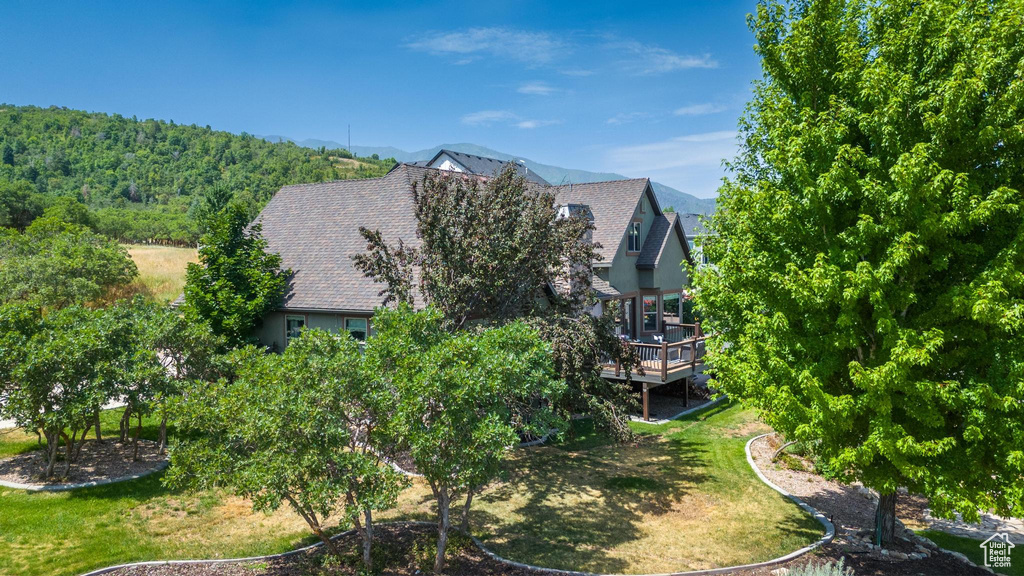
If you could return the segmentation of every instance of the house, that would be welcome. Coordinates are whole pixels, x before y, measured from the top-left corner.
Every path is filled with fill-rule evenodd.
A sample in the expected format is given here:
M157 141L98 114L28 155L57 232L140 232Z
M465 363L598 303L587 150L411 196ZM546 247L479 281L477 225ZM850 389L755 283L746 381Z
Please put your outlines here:
M701 214L688 213L679 215L680 220L686 239L688 246L693 257L694 262L700 265L707 264L709 259L704 255L701 247L696 245L695 241L698 236L707 232L702 220L705 216Z
M367 250L359 228L380 229L388 243L400 240L413 247L419 246L411 191L432 171L445 170L490 177L505 166L505 162L443 150L427 163L397 164L385 177L284 186L258 215L269 250L282 256L282 267L294 271L280 307L266 316L257 334L259 341L272 349L282 350L304 327L347 331L359 340L371 334L373 309L380 304L383 286L365 277L354 265L352 257ZM593 264L593 285L598 302L593 313L613 313L619 335L636 347L643 361L644 375L633 374L631 380L643 383L645 401L648 388L690 376L701 370L702 336L698 326L680 324L680 304L689 281L683 262L692 262L679 215L662 211L647 178L552 186L535 176L528 181L551 190L563 212L584 211L594 222L593 240L600 243L601 260ZM626 379L621 368L609 363L604 376L611 379Z
M447 149L441 149L429 160L412 163L412 165L439 169L449 171L487 176L493 175L499 172L508 164L513 164L519 174L523 176L530 182L544 186L549 186L548 182L534 172L531 172L522 162L511 162L459 152Z

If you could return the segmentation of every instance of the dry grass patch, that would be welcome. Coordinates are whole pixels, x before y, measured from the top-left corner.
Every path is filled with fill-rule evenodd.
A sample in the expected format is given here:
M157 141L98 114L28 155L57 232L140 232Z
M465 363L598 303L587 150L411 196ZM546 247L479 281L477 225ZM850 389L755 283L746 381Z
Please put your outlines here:
M187 264L199 261L196 249L164 246L138 245L126 245L128 251L139 270L139 276L129 289L130 294L142 294L161 302L172 301L181 294L185 283L185 276Z
M788 553L821 537L821 527L791 502L761 483L746 462L743 447L748 436L764 428L749 410L722 406L688 420L661 426L637 425L647 435L638 446L622 446L596 440L590 431L571 444L532 448L516 453L509 478L480 495L473 513L473 531L494 551L510 559L551 568L606 573L660 573L711 568L762 561Z

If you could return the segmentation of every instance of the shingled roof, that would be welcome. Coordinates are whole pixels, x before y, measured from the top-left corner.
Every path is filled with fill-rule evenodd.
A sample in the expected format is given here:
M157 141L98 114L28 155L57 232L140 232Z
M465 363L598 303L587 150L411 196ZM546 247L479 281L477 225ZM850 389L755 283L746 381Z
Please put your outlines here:
M382 178L337 181L284 186L265 207L258 218L270 251L280 254L283 268L291 268L293 275L281 309L294 311L367 312L381 304L383 285L370 280L354 267L352 256L366 252L366 242L359 233L359 228L380 229L389 244L401 240L413 247L419 247L412 195L413 186L437 169L400 163ZM646 178L549 187L559 205L586 205L592 214L595 226L593 239L602 245L600 252L604 263L610 265L641 197L650 187ZM653 230L649 233L639 259L645 263L652 260L656 266L673 225L679 227L675 215L659 215ZM594 286L599 295L614 296L617 291L594 275Z
M428 169L402 166L382 178L336 181L283 187L265 207L258 218L270 251L280 254L283 268L292 268L293 274L282 308L287 310L368 311L381 304L382 299L378 294L383 286L368 279L353 265L352 256L366 252L366 242L359 233L359 228L380 229L389 243L401 240L413 246L419 246L412 197L413 182L421 182Z
M636 269L652 269L659 266L662 254L674 229L676 233L680 235L680 240L684 246L684 252L686 243L676 213L669 213L656 216L636 262Z
M610 264L616 253L634 213L638 202L649 186L649 179L643 178L568 185L554 187L557 203L561 205L580 204L589 206L594 216L595 231L592 238L603 247L599 251L603 259L603 263Z
M680 225L687 239L692 238L700 234L705 232L705 228L701 220L704 215L691 213L686 213L684 214L680 214Z
M502 171L507 164L513 164L519 174L523 175L529 181L546 186L550 185L546 180L530 170L524 165L518 162L506 161L459 152L447 149L441 149L429 160L425 161L421 164L428 167L442 155L446 154L463 166L470 173L487 176L493 176Z

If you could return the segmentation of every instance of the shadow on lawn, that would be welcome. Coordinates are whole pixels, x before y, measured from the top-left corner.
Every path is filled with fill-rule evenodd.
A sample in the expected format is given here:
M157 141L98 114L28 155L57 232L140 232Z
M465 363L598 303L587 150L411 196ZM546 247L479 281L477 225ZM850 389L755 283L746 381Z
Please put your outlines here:
M610 556L607 551L644 537L642 526L644 518L668 513L700 484L706 481L704 449L697 443L676 439L670 441L660 436L643 437L639 446L601 445L596 448L592 438L585 441L588 451L566 450L566 446L531 448L512 461L509 480L478 497L486 506L475 507L472 513L473 526L483 541L497 553L510 559L551 568L621 573L629 568L627 561ZM508 514L498 514L482 508L501 508L513 502Z

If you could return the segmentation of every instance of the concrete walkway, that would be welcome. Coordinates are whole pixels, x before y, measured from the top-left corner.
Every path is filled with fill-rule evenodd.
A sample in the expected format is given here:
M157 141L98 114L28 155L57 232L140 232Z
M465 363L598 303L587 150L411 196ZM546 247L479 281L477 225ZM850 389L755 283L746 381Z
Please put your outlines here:
M980 522L976 524L965 523L957 514L957 520L948 520L931 517L930 510L926 510L924 517L930 529L941 531L950 534L984 541L996 533L1006 533L1010 541L1016 544L1024 545L1024 519L999 517L991 514L984 513L980 515Z

